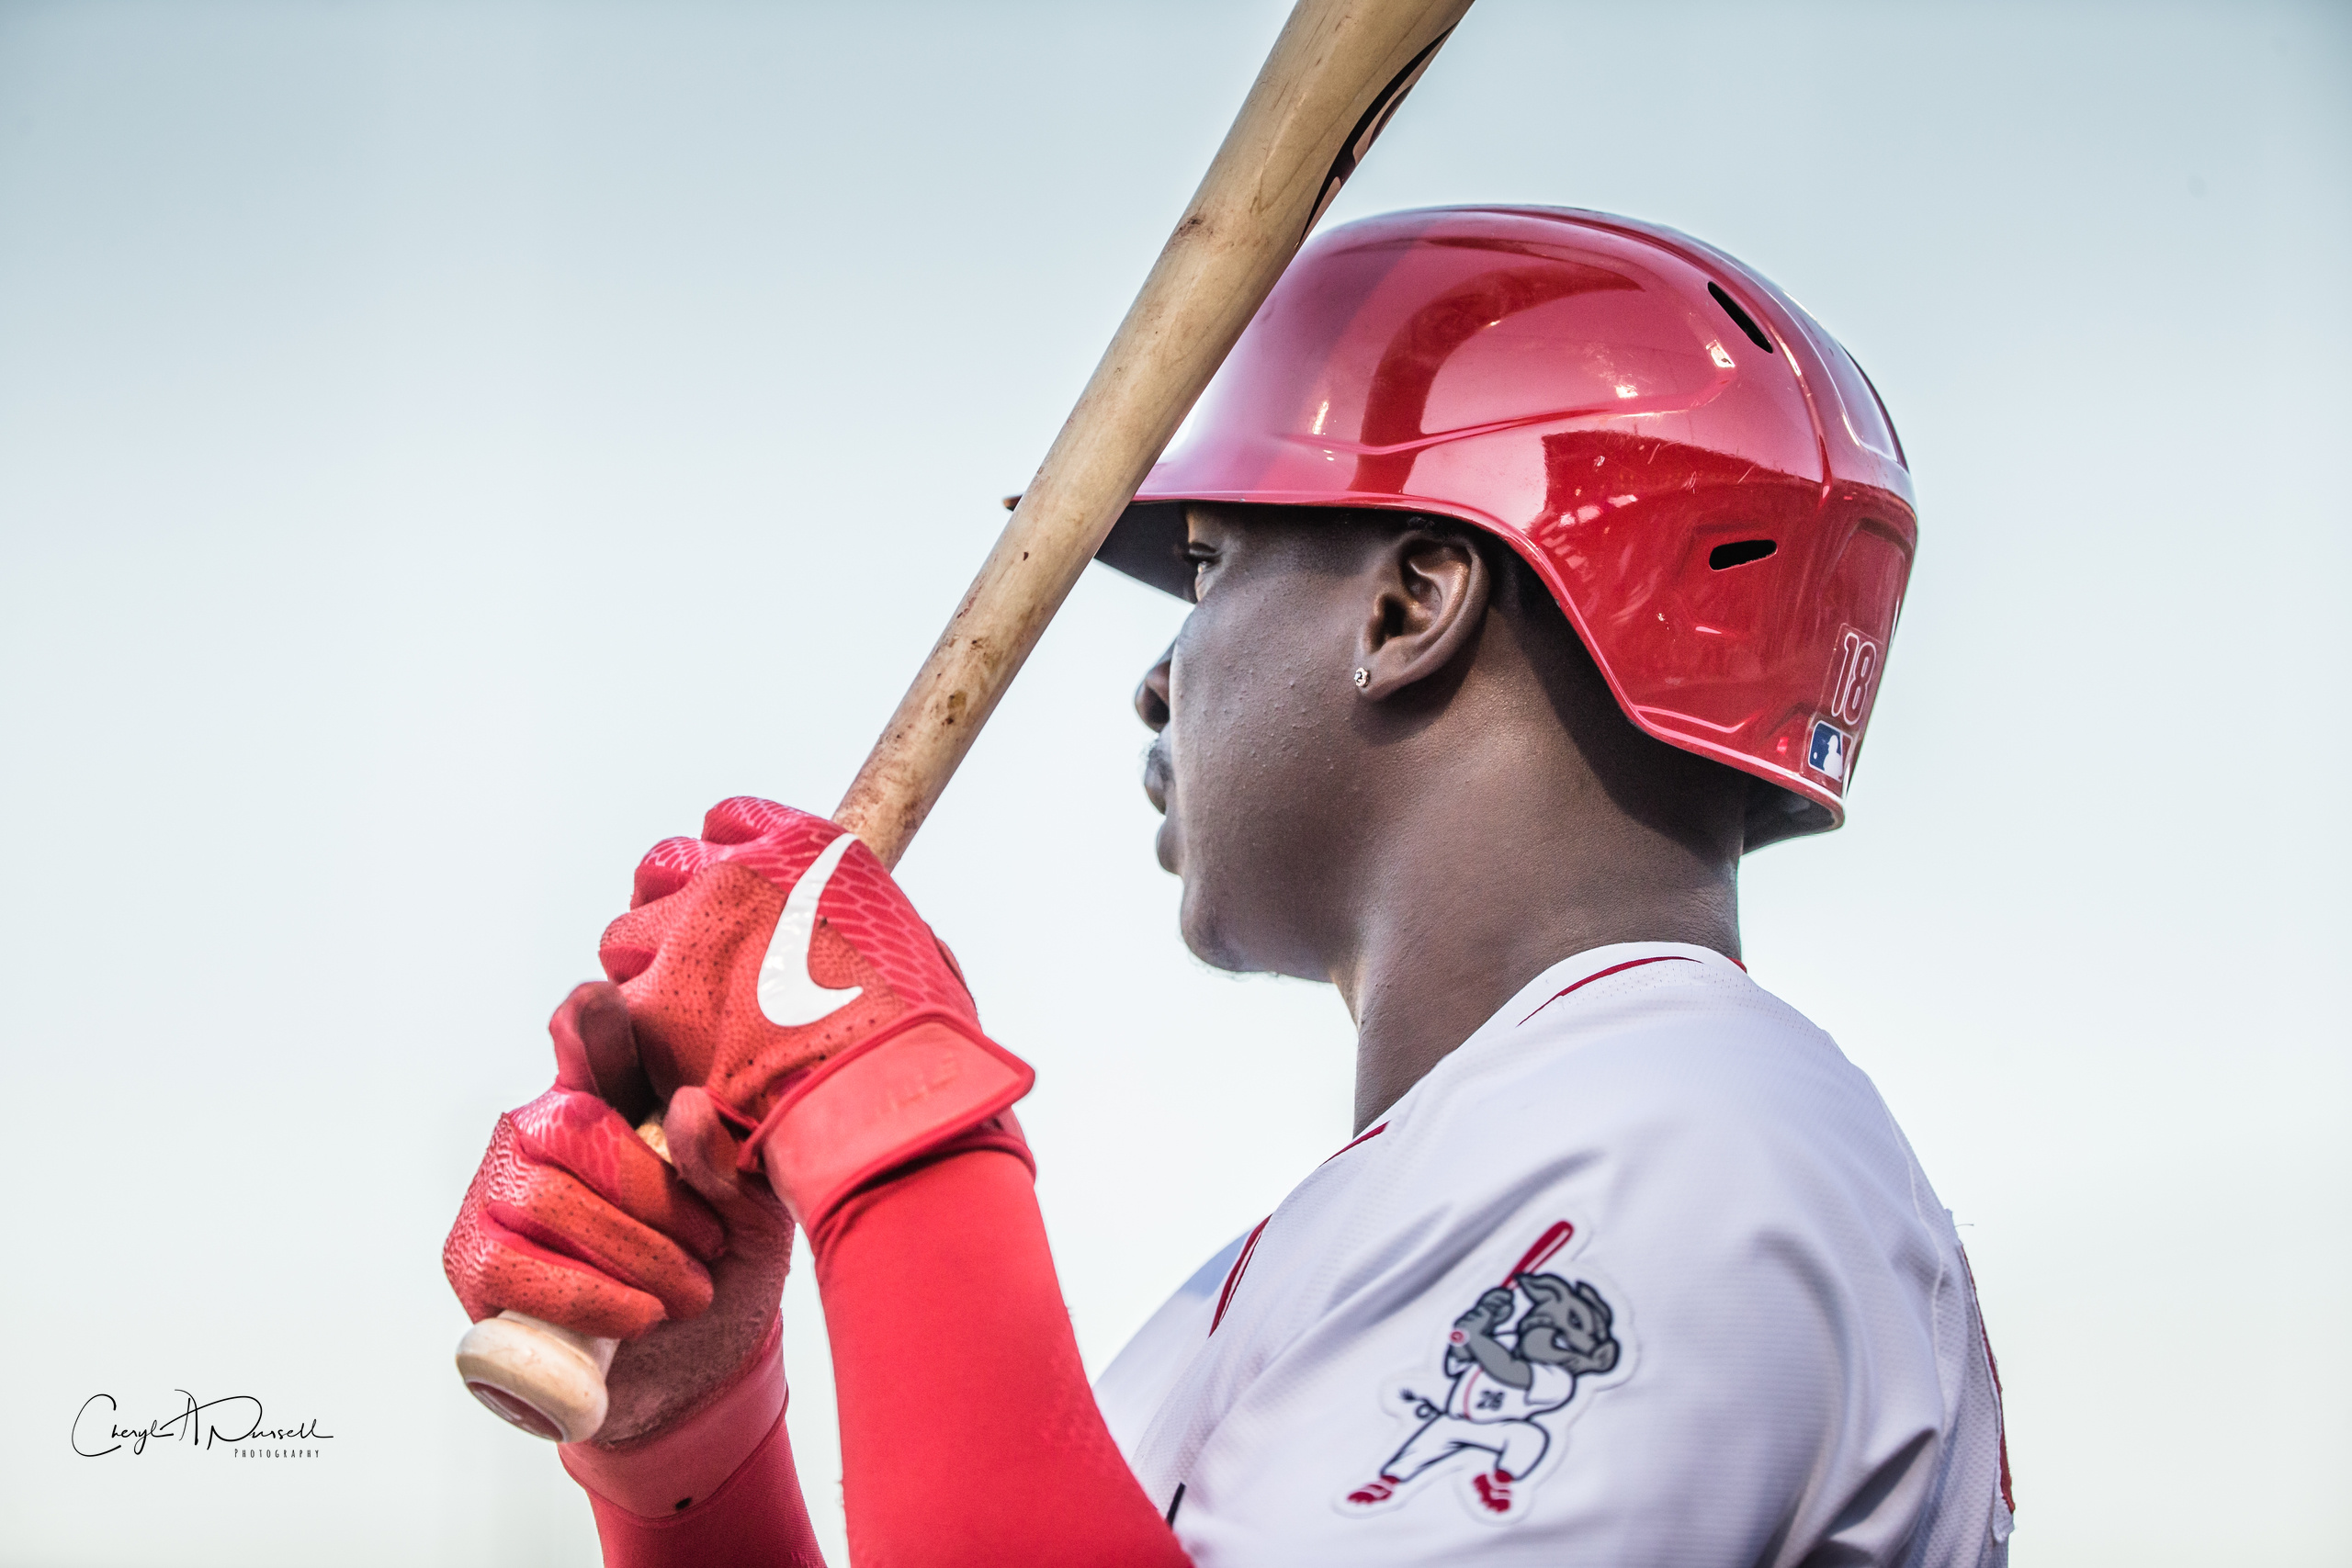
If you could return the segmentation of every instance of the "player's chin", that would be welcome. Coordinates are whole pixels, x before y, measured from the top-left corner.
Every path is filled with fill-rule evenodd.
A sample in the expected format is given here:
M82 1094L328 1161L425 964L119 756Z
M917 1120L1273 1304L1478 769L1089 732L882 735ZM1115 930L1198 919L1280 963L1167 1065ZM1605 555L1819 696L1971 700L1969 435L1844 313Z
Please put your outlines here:
M1195 918L1188 898L1180 916L1180 928L1187 949L1199 960L1214 968L1231 973L1251 973L1251 965L1217 931L1213 921Z
M1211 967L1232 973L1257 973L1266 968L1226 917L1228 904L1217 897L1213 880L1196 871L1184 878L1179 915L1180 931L1187 948L1194 956Z

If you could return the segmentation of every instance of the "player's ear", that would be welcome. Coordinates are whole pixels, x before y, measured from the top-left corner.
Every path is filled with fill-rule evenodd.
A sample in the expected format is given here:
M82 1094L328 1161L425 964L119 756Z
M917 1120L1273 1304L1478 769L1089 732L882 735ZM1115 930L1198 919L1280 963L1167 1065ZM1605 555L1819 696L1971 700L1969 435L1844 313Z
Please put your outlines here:
M1385 542L1374 554L1369 580L1374 593L1359 635L1357 666L1351 677L1364 697L1381 701L1447 669L1472 642L1484 619L1492 586L1487 562L1471 541L1451 532L1413 526Z

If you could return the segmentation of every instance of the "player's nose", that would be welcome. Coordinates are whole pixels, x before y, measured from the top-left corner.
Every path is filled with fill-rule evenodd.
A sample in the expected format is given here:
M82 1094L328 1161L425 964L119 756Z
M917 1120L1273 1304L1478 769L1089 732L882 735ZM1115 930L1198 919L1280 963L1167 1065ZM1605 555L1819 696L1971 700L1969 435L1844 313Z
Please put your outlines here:
M1162 731L1170 721L1170 671L1173 648L1172 643L1143 678L1135 694L1135 705L1140 718L1155 734Z

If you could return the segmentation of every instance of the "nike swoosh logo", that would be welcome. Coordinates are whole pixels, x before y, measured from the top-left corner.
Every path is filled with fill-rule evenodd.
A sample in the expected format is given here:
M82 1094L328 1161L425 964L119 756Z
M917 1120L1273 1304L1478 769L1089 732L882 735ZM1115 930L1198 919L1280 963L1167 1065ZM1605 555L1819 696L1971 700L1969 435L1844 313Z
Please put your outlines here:
M763 1013L775 1025L790 1028L810 1025L861 996L862 987L829 987L819 985L808 971L808 959L820 903L831 876L854 840L854 835L844 831L825 848L790 890L763 958L757 982L757 999Z

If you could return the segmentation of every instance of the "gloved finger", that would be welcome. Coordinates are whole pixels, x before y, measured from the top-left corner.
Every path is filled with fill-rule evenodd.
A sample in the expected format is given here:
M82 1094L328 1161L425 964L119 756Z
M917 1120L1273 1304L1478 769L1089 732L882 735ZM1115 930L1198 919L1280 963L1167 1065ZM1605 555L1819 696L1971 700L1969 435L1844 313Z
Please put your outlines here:
M619 985L636 978L652 966L666 935L675 922L677 905L667 902L658 902L633 908L614 919L600 936L597 957L609 983Z
M717 846L700 840L679 837L665 840L655 845L640 861L635 874L630 908L636 908L668 896L686 885L696 874L719 858Z
M584 1335L614 1338L634 1338L665 1319L662 1301L578 1261L546 1250L469 1206L444 1246L445 1270L470 1318L476 1321L512 1309Z
M486 1194L481 1211L492 1223L556 1260L568 1259L654 1297L667 1316L678 1321L696 1316L710 1304L712 1286L708 1270L672 1238L635 1220L560 1169L539 1165L509 1190Z
M575 987L553 1013L548 1026L557 1063L556 1088L575 1092L594 1092L594 1077L579 1027L579 1013L587 984Z
M737 845L766 835L799 820L808 820L808 814L759 797L741 796L722 801L707 812L701 837L715 845Z
M599 980L576 986L550 1018L548 1027L557 1062L557 1088L594 1094L616 1110L633 1126L642 1122L656 1105L650 1086L645 1079L626 1002L616 985Z
M626 999L617 984L593 981L575 989L578 1032L596 1094L634 1127L642 1124L659 1104L645 1071Z
M593 1095L556 1089L501 1119L514 1130L518 1155L535 1167L562 1170L630 1220L673 1239L697 1258L715 1258L725 1247L725 1235L718 1217L641 1139L619 1114Z
M501 1116L443 1250L445 1272L469 1316L478 1321L511 1308L585 1334L619 1337L639 1334L664 1318L661 1299L561 1248L551 1247L502 1221L493 1211L513 1208L537 1183L561 1174L528 1158L511 1116Z
M779 1200L762 1179L745 1176L738 1168L741 1145L707 1092L690 1086L675 1091L665 1114L664 1132L679 1176L718 1213L729 1230L730 1250L742 1255L756 1246L789 1245L793 1224Z

